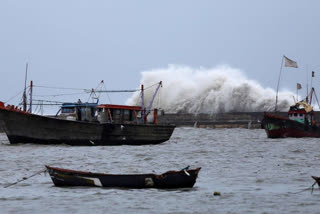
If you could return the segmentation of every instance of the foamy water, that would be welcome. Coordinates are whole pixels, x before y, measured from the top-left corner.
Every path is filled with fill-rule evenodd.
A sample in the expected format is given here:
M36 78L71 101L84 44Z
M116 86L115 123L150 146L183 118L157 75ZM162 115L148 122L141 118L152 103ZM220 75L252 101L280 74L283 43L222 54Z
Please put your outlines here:
M214 68L193 68L185 66L170 65L166 68L158 69L142 72L141 84L148 86L163 80L163 87L157 98L155 99L154 106L163 109L167 112L204 113L235 112L252 112L273 111L275 107L275 102L276 92L270 88L264 88L256 81L248 79L239 69L235 69L228 66L222 66ZM279 93L278 110L283 111L287 111L289 106L293 104L293 93L283 91ZM127 102L127 104L134 105L141 105L139 93L135 93ZM145 90L145 97L146 103L149 103L153 94L154 90Z

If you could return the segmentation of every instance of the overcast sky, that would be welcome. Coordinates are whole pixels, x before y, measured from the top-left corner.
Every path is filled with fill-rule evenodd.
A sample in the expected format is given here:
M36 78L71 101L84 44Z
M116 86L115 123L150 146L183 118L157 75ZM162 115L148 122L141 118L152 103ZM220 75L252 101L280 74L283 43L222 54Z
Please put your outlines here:
M93 88L103 79L108 89L130 89L138 87L141 77L141 71L147 71L156 68L164 68L171 64L211 68L223 64L242 70L249 79L255 80L265 87L276 88L281 59L284 54L298 63L299 69L284 68L280 87L295 91L296 81L306 84L306 69L317 71L313 85L320 85L320 1L314 0L305 1L297 0L225 0L221 1L209 0L165 0L157 1L129 0L123 1L93 0L60 0L50 1L0 0L0 100L7 100L23 89L24 82L25 62L29 63L29 80L33 80L35 85L56 86L78 88ZM113 98L113 102L124 103L127 98L123 95Z

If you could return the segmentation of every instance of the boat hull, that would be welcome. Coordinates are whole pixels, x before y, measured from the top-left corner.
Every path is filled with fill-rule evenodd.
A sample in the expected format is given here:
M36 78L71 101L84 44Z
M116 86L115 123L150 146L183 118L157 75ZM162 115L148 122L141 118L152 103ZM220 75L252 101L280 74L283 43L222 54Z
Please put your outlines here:
M312 176L311 176L315 181L315 182L312 186L312 190L313 192L313 188L315 184L318 184L319 190L320 188L320 177Z
M199 172L201 168L191 170L173 171L169 171L165 173L160 175L150 174L137 174L119 175L111 174L95 173L78 171L58 168L54 167L46 166L52 180L55 186L63 187L68 186L79 186L102 187L131 188L163 188L167 189L172 188L189 188L193 187L196 181Z
M287 118L269 114L265 113L264 115L263 124L262 124L269 138L279 138L292 137L296 138L307 137L320 138L320 130L319 126L306 124L291 120Z
M25 113L12 111L5 109L0 109L0 125L2 129L6 134L11 144L22 143L51 144L64 144L84 146L127 145L135 145L156 144L168 141L174 131L175 125L150 124L126 124L108 123L102 124L95 122L73 121Z

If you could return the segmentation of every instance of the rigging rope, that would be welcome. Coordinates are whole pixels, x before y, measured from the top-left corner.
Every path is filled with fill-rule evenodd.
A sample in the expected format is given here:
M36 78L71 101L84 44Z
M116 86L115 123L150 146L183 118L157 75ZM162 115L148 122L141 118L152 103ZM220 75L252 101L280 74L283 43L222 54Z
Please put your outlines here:
M112 104L112 101L108 93L107 92L107 96L110 104ZM103 85L103 87L106 91L107 90L105 85Z
M83 89L77 88L69 88L61 87L57 87L43 86L33 85L33 87L44 88L59 89L75 90L83 90L81 91L86 90L88 89L84 89L82 88Z
M48 170L46 169L39 171L35 173L30 176L26 177L24 177L16 182L9 184L3 187L6 188L12 186L18 183L28 179L35 176L45 172Z
M44 95L32 95L35 97L40 97L53 96L53 97L58 96L62 96L75 95L88 94L86 92L84 93L76 93L62 94L58 94Z
M33 95L33 97L51 97L64 96L77 95L81 95L89 93L91 93L91 96L90 94L91 97L93 92L99 99L100 97L100 95L98 96L94 93L99 92L107 92L107 95L110 103L112 103L112 102L108 93L119 92L134 92L141 91L141 89L123 90L107 90L104 84L99 88L104 88L105 90L96 90L99 86L99 85L104 82L101 82L96 88L95 90L90 89L77 88L57 87L43 86L37 85L33 85L33 87L42 88L56 89L75 90L80 90L85 92L79 93L74 93L56 94L52 94L46 95L42 94L38 95ZM40 100L33 99L34 101L38 101L43 102L41 103L35 104L32 105L51 105L49 104L43 104L43 103L44 102L55 103L56 106L58 104L56 103L62 104L63 102L56 101ZM4 102L7 103L22 93L23 93L24 90L23 90L18 93L6 101ZM159 84L159 82L144 88L144 90L147 90ZM22 98L20 102L18 105L21 106L22 104ZM29 89L30 91L30 86L29 86L25 89ZM160 95L159 98L158 103L160 100Z
M10 101L15 98L22 93L23 93L24 90L21 91L14 96L9 99L3 103L6 103Z
M133 90L97 90L94 92L103 92L112 93L127 92L134 92L142 90L140 89L135 89ZM91 92L91 89L90 92L89 91L89 89L84 90L88 93L92 93Z
M33 99L33 101L46 102L52 103L61 104L65 103L66 102L57 101L43 100Z
M57 87L44 86L34 85L33 86L33 87L44 88L58 89L75 90L81 90L86 92L87 93L91 93L92 91L92 89L76 88ZM102 90L104 91L100 90L96 91L95 89L95 92L134 92L142 90L140 89L133 89L131 90ZM150 86L146 87L145 86L145 90L146 90L154 86L159 84L159 82L156 83Z

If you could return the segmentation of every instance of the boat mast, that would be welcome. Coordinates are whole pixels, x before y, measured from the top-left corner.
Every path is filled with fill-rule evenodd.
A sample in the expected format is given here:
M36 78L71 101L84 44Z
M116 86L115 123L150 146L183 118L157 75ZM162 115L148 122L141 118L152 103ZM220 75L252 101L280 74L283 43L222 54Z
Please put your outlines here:
M145 114L144 99L144 86L142 83L141 88L141 104L142 102L141 107L142 108L141 115L142 116L144 123L145 121L144 117L145 118L144 116Z
M313 94L314 92L315 94L315 91L312 85L313 81L314 73L314 71L312 71L311 80L311 90ZM312 94L311 95L310 106L312 102Z
M309 100L308 94L309 96L308 85L308 65L306 65L306 69L307 83L307 88L306 86L307 94L306 101L308 104L308 98Z
M30 81L30 104L28 112L31 113L32 113L32 101L33 87L33 81Z
M281 63L281 64L278 80L277 87L276 96L275 111L276 113L277 109L278 95L279 86L281 74L283 65L284 57L284 55L283 55Z
M27 77L28 63L26 63L26 67L25 78L25 83L23 95L23 111L27 111L27 103L26 88Z

